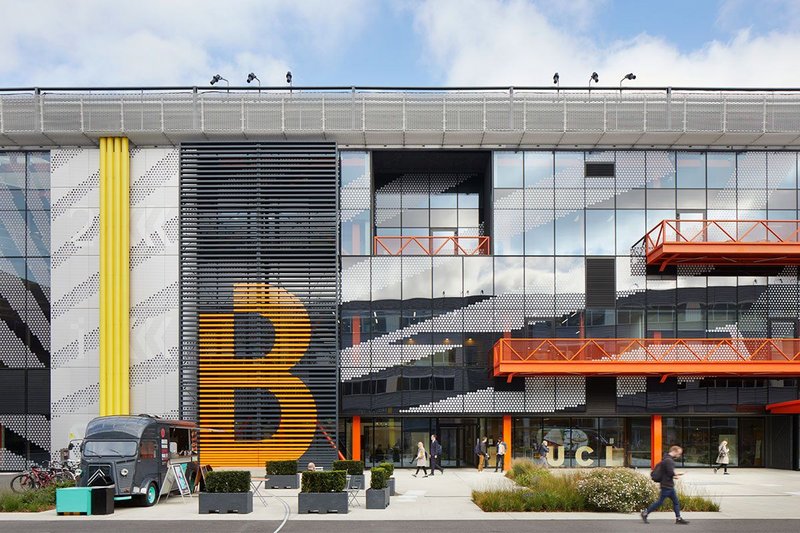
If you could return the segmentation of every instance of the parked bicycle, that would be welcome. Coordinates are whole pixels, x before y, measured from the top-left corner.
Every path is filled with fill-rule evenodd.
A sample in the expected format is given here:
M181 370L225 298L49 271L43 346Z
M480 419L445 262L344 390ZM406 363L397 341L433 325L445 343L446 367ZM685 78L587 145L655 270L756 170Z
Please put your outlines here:
M26 492L33 489L49 486L54 483L71 482L75 482L79 475L80 471L74 463L68 461L67 464L63 465L57 462L52 462L48 467L44 468L39 466L33 465L26 471L19 474L12 479L10 484L12 491L19 493Z

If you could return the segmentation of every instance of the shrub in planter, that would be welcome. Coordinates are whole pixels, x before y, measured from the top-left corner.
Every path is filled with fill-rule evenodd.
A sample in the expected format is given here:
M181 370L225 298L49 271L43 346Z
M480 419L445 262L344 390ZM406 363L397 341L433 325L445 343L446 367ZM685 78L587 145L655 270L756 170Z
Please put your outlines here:
M366 490L366 505L367 509L385 509L389 504L388 472L384 469L380 467L373 467L371 471L370 489Z
M627 513L642 509L657 498L658 492L655 484L651 483L650 480L634 471L623 468L599 468L593 470L577 482L578 492L584 497L589 508L598 511Z
M319 472L308 471L302 473L301 491L298 496L298 513L321 512L327 512L348 513L348 495L345 491L346 479L346 471Z
M378 465L378 467L382 468L387 472L388 480L388 484L390 495L392 496L396 495L395 482L395 478L393 478L394 467L394 463L383 462Z
M295 475L297 472L297 460L292 461L270 461L266 462L266 475Z
M333 462L333 466L332 468L334 471L343 470L349 475L363 475L364 469L364 461L342 460L338 460Z
M203 514L214 512L224 513L237 512L243 514L252 512L252 503L253 495L250 491L251 474L247 471L214 471L207 474L205 480L205 492L199 493L199 512Z
M297 461L270 461L266 463L266 476L269 478L265 485L271 488L281 488L298 489L297 465Z

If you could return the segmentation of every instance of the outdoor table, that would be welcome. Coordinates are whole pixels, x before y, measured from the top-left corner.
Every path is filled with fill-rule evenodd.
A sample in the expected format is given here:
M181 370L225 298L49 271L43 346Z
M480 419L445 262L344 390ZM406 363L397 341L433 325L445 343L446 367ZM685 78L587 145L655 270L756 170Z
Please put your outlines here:
M266 489L266 482L270 479L265 477L255 477L251 479L251 486L253 490L253 494L261 501L265 508L268 506L267 502L264 496L259 493L259 488L263 488Z

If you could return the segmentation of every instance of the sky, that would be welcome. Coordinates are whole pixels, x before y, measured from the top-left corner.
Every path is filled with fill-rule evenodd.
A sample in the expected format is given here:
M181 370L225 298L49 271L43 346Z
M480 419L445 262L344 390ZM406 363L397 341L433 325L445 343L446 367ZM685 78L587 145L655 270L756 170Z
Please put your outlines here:
M141 86L207 86L213 74L221 74L233 86L244 85L248 72L254 72L265 86L285 86L285 72L292 71L295 86L551 86L553 73L559 72L561 86L586 86L593 70L599 74L600 86L617 86L625 73L635 73L637 78L624 84L645 87L800 87L800 0L377 0L145 0L114 2L95 0L0 0L3 30L0 34L0 87Z

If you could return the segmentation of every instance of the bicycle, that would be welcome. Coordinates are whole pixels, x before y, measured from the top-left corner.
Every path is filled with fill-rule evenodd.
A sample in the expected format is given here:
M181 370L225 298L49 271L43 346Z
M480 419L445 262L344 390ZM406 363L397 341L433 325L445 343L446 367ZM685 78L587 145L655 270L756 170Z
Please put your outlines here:
M19 474L12 479L10 484L13 492L22 493L34 489L45 487L53 483L63 481L75 481L76 477L75 474L65 469L58 469L50 467L44 468L32 465L28 471Z

